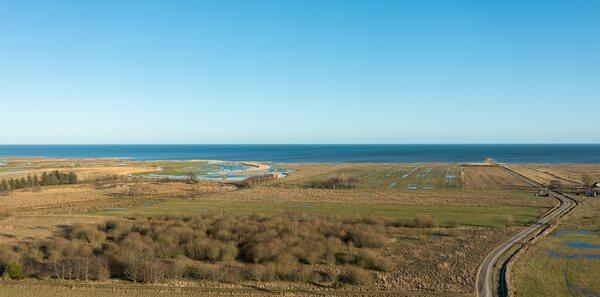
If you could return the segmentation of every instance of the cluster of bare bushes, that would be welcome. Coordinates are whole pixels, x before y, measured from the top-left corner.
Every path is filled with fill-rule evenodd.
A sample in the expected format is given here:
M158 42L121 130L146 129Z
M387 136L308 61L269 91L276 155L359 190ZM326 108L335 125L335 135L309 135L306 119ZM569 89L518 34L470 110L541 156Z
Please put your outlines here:
M365 220L347 221L331 218L286 213L281 215L268 217L255 215L237 216L226 216L211 214L191 217L165 216L132 219L125 221L109 221L99 225L78 225L68 229L62 237L33 243L25 243L12 247L0 247L0 273L12 278L28 277L91 280L102 280L110 277L142 283L160 282L169 279L211 280L224 282L277 280L325 283L336 285L347 283L361 285L371 283L374 271L389 271L393 268L391 263L377 253L388 242L383 225L376 221L370 222Z
M309 183L309 187L313 188L324 189L345 189L358 188L360 184L360 180L358 178L345 176L337 177L339 176L332 176L327 179L322 181L314 181Z
M137 197L152 196L156 194L157 192L156 188L155 188L150 185L145 184L141 183L135 183L128 185L126 190L122 194L132 197Z
M91 184L97 189L104 189L113 188L127 184L128 180L127 176L123 175L111 174L113 175L103 175L91 177L85 180Z
M255 175L247 177L238 185L244 187L249 187L253 185L268 183L274 181L278 179L278 175L273 173L269 173L267 174Z
M438 222L431 215L427 214L417 214L415 218L400 219L392 224L393 225L399 227L422 228L434 228L438 226ZM454 227L458 224L455 222L451 222L450 226Z

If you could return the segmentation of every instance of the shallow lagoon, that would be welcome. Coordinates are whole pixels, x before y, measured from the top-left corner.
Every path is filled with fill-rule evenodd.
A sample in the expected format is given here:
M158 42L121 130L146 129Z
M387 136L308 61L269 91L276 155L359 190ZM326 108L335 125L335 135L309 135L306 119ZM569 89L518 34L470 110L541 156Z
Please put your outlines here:
M287 171L283 169L276 169L270 164L260 164L261 166L240 162L220 161L210 161L208 162L199 162L176 168L172 168L159 166L156 172L152 172L139 174L137 176L150 178L165 179L184 180L189 178L189 173L193 173L198 180L211 181L241 181L251 176L265 174L277 174L280 178L287 176Z

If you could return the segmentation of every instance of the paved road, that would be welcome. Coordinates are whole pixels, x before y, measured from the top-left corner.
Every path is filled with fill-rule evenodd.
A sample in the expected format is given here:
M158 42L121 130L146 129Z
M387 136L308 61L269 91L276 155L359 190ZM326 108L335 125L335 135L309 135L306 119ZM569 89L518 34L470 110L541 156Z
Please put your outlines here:
M496 164L501 168L535 187L546 189L550 195L560 201L560 205L549 212L541 218L535 223L520 232L488 254L481 265L477 274L477 282L476 284L477 296L482 297L492 297L497 290L494 286L494 271L497 266L500 257L515 244L528 237L541 228L551 220L560 218L571 209L576 206L574 200L559 192L549 190L546 186L522 175L500 164Z

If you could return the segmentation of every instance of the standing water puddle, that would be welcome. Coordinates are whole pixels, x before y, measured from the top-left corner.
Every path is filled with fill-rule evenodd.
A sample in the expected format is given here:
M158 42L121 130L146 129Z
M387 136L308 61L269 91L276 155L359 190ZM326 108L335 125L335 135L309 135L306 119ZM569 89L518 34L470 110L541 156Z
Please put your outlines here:
M548 251L549 256L572 260L575 259L579 259L600 260L600 253L595 253L596 251L600 251L600 244L596 243L592 243L580 240L570 240L562 243L563 246L567 248L570 252L560 252L553 250ZM560 237L570 235L574 235L577 237L591 238L597 240L600 235L600 231L596 230L587 230L583 229L579 230L574 230L560 229L553 232L553 236Z
M564 243L565 246L570 248L579 249L585 249L600 250L600 244L594 244L586 242L580 241L570 241L572 242L568 242Z

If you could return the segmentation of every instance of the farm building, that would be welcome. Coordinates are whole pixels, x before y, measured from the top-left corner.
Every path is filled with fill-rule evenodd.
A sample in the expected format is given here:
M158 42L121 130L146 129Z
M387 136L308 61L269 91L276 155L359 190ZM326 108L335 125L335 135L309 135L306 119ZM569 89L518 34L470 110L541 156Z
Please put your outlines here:
M600 192L600 182L596 182L591 185L586 191L585 195L588 196L593 196L593 197L597 196Z

